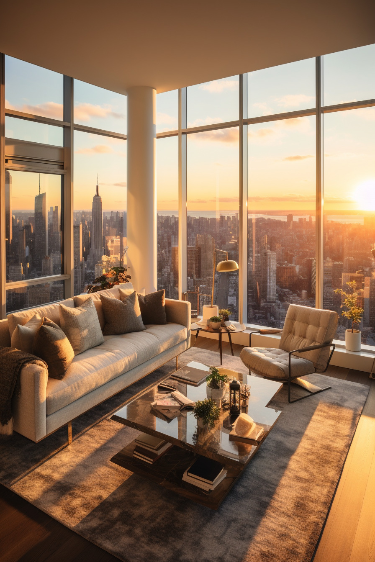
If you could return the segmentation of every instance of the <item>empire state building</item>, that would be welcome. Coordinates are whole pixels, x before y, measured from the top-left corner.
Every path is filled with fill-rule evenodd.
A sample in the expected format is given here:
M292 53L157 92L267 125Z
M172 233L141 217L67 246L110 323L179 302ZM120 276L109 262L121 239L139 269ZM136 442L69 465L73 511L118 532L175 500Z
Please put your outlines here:
M91 252L96 260L100 260L103 254L103 224L102 203L102 199L99 193L99 187L97 179L96 192L93 198L92 207L92 222L91 245Z

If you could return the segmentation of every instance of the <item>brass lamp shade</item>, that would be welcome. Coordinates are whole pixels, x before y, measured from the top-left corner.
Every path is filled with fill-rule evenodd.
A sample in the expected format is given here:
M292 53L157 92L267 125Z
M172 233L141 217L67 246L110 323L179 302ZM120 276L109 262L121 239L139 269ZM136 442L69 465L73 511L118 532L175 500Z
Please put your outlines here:
M230 272L238 270L239 268L238 263L233 260L225 260L220 262L219 262L216 269L219 272Z

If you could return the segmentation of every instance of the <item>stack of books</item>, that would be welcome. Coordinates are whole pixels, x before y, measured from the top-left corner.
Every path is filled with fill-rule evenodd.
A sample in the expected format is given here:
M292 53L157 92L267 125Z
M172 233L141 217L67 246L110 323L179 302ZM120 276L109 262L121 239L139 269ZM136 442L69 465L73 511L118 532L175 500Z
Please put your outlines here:
M186 367L181 368L172 375L171 378L180 382L194 386L198 386L204 382L209 374L209 367L194 361L187 364Z
M182 479L183 480L192 484L208 492L214 489L223 481L227 474L227 470L225 470L222 464L217 461L205 457L199 456L184 473Z
M143 461L149 464L154 464L172 445L172 444L158 437L157 437L143 433L135 440L136 446L133 453L134 457Z
M194 408L195 403L180 392L176 390L170 393L157 394L155 401L151 403L151 408L155 412L164 416L166 420L171 420L175 418L183 408Z

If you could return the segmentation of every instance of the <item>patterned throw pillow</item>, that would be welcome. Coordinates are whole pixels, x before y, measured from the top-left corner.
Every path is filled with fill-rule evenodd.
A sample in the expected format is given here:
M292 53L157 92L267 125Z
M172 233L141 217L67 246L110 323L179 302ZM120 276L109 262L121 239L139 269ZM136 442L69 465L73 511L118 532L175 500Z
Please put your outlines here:
M19 324L16 326L11 336L11 346L20 350L28 353L32 353L34 338L37 332L42 325L43 319L39 314L35 314L27 323L23 325Z
M145 325L152 324L166 324L167 320L165 306L165 291L164 289L149 294L145 296L138 294L139 303L143 321Z
M73 348L75 356L91 348L102 344L104 340L95 306L92 299L88 298L81 306L74 308L70 308L60 304L60 322L62 328L69 340Z
M44 317L41 325L35 336L33 344L32 353L45 361L48 366L48 373L49 377L61 380L64 376L67 370L74 358L74 351L68 339L60 327L48 318Z
M137 294L134 290L130 295L126 295L124 292L120 293L122 300L107 297L103 295L100 296L102 302L104 315L106 324L105 324L103 332L104 335L118 335L126 333L141 331L145 329L140 312L137 295Z

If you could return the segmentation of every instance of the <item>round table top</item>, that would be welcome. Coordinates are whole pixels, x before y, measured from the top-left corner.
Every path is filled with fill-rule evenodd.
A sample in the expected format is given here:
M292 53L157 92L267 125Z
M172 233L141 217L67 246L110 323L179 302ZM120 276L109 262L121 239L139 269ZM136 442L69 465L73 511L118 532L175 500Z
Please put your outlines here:
M218 329L214 329L205 325L196 322L191 325L191 330L194 331L198 330L206 332L217 333L235 333L244 331L246 329L246 325L238 322L225 321L226 327L221 327ZM234 326L235 329L228 330L226 326Z

